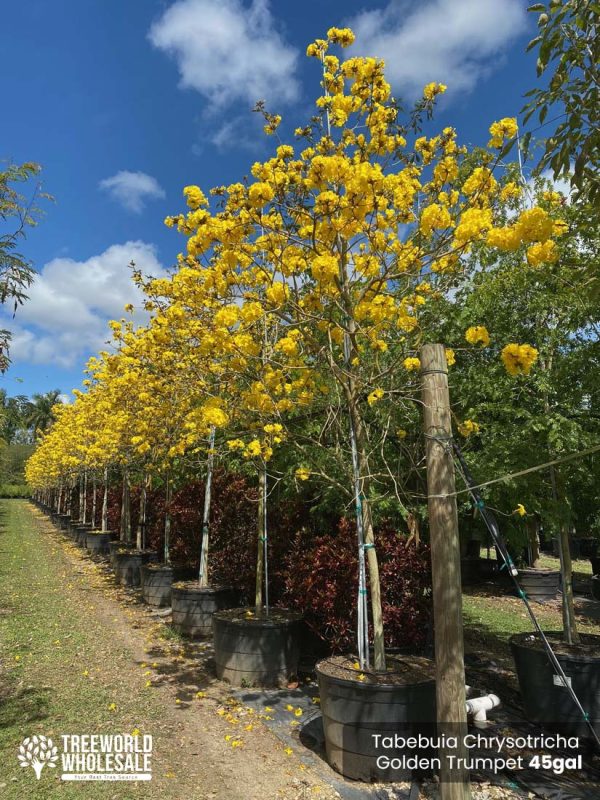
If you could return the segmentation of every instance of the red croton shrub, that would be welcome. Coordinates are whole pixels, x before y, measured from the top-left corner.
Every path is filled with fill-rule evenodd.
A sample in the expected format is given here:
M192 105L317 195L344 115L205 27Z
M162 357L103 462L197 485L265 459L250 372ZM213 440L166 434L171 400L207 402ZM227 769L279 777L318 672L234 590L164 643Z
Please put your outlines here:
M334 652L353 652L355 648L357 617L356 605L358 569L355 523L343 518L336 533L308 538L301 532L294 537L287 560L285 586L282 601L289 606L303 611L306 621L313 632L328 642ZM381 579L383 612L387 647L409 648L422 646L426 642L431 618L431 582L429 548L425 545L406 544L406 539L389 526L381 525L376 533L377 549Z

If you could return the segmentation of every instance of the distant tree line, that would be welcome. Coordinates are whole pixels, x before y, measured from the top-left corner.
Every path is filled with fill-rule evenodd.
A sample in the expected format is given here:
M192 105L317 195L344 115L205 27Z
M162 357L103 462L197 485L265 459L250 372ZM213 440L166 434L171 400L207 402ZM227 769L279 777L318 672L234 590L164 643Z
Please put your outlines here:
M54 419L52 408L60 399L60 390L56 389L43 393L32 394L31 398L24 395L9 397L4 389L0 389L0 496L20 496L26 493L24 474L24 464L34 450L37 433L46 431L50 427Z

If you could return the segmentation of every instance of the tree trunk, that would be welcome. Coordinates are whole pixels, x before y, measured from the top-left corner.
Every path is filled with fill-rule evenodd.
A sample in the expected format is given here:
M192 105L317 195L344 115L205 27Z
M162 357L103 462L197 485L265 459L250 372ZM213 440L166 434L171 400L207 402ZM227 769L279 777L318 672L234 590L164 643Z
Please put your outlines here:
M538 529L538 522L536 518L529 519L526 525L528 538L529 554L530 567L535 568L539 568L540 555Z
M126 467L123 469L122 488L121 521L121 540L131 544L131 521L130 498L130 491L128 471Z
M209 450L207 462L207 470L205 486L203 514L201 537L200 570L199 568L199 584L203 587L208 587L208 564L209 542L210 514L212 481L214 458L215 428L212 426L209 439Z
M92 529L96 529L97 503L97 480L95 472L94 474L92 484L93 487L92 492Z
M139 551L145 548L145 538L146 516L147 496L148 476L144 476L140 489L140 498L138 523L136 531L136 546Z
M104 467L104 481L103 494L102 511L101 528L102 532L108 532L108 467Z
M81 524L83 522L84 504L84 486L83 475L80 474L79 479L79 503L78 520Z
M171 478L168 472L166 476L165 495L165 511L164 534L164 564L170 564L170 545L171 523L171 513L170 508L172 489Z
M264 556L266 505L267 501L266 470L262 467L259 472L259 488L257 529L258 533L257 550L256 576L255 595L255 608L257 614L261 612L263 607L263 578L265 562Z
M374 541L371 504L369 498L369 477L370 471L367 453L367 441L363 421L353 392L348 392L347 396L349 401L351 423L354 431L358 456L358 472L355 476L360 484L364 543L368 568L372 619L373 627L374 657L374 667L376 671L386 671L384 630L381 600L381 589L378 562Z
M87 489L88 479L87 470L84 471L83 486L83 502L82 521L83 525L87 523Z
M407 516L407 526L409 531L409 535L406 544L406 546L410 545L413 541L417 547L420 543L420 531L419 518L414 512L410 511Z
M580 641L575 614L573 594L572 571L568 526L565 522L560 522L559 552L562 582L562 604L563 632L566 643L571 644L578 644ZM558 504L560 499L558 485L559 473L553 465L550 469L552 492L558 513Z

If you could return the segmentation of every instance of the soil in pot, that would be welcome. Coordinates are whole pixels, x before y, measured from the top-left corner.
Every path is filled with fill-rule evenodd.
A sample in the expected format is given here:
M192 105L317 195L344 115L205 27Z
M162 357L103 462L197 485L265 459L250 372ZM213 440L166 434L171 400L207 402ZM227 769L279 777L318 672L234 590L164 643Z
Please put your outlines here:
M110 532L104 532L97 530L92 530L87 532L86 539L86 549L93 555L109 555L109 545L112 540L113 534Z
M154 607L167 607L171 605L172 599L172 585L174 581L185 581L193 578L197 570L183 565L150 563L142 566L141 571L141 581L142 595L145 602Z
M430 739L435 732L436 709L435 666L433 660L420 656L396 656L388 655L386 673L361 671L354 657L334 656L318 663L316 669L320 692L320 700L328 763L346 778L368 782L387 782L404 780L412 778L412 770L378 766L377 759L386 752L376 745L375 735L408 737L421 733ZM430 758L435 753L423 750L419 755Z
M539 635L531 633L521 633L511 637L510 644L516 668L525 714L530 721L557 730L563 734L585 738L591 737L591 732L567 689L548 658ZM588 714L596 732L600 735L600 635L581 634L581 645L568 645L563 642L561 632L551 632L546 635L565 674L581 704Z
M157 560L157 555L156 551L144 550L136 550L128 548L117 549L114 555L115 575L118 582L122 585L128 587L138 587L141 583L140 568L146 563Z
M212 619L216 671L217 677L235 686L261 687L284 686L297 676L300 648L302 613L276 608L271 609L268 616L263 613L257 614L253 608L236 608L214 613Z
M172 615L172 624L175 630L182 634L194 638L209 636L212 632L212 619L215 612L231 608L235 603L235 591L230 587L216 586L202 587L195 581L177 581L173 586L171 599Z
M519 571L518 580L528 599L540 603L544 603L556 599L560 586L560 571L544 569L523 569Z

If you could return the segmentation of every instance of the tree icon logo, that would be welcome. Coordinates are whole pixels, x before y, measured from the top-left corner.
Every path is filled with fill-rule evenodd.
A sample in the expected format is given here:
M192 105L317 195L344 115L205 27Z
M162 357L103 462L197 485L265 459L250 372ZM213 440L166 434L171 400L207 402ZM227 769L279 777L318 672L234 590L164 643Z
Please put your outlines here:
M53 745L53 740L42 735L33 735L35 736L25 738L19 748L18 758L21 767L27 767L31 766L34 770L38 781L41 776L41 772L44 766L55 767L58 760L58 756L57 747Z

